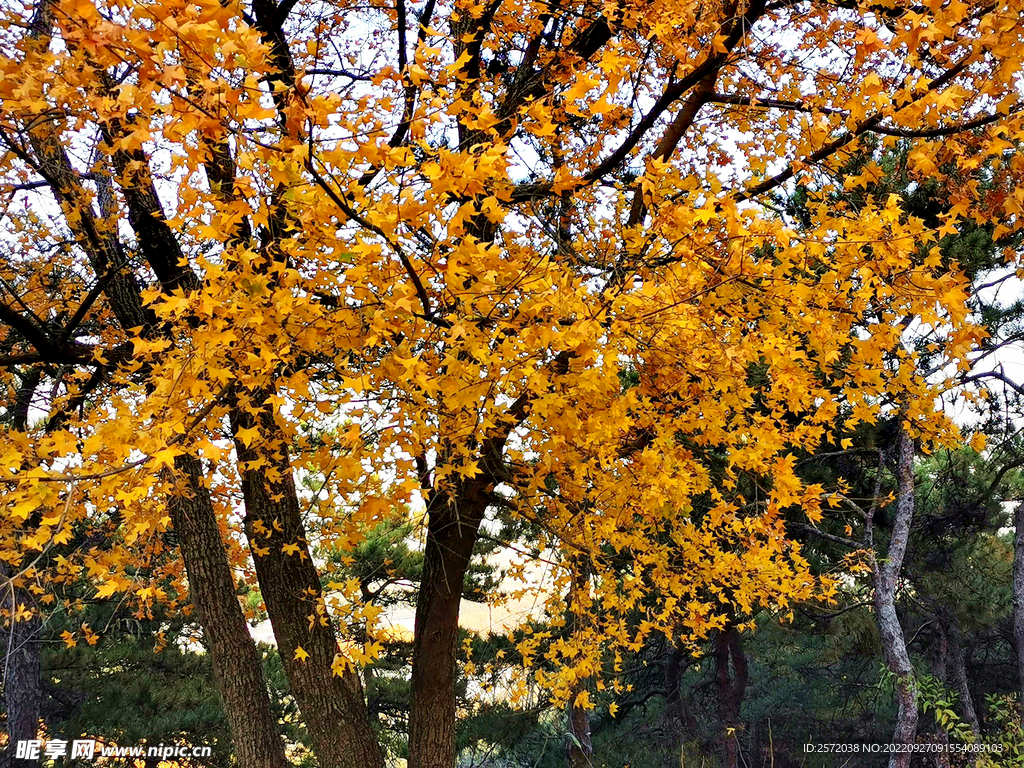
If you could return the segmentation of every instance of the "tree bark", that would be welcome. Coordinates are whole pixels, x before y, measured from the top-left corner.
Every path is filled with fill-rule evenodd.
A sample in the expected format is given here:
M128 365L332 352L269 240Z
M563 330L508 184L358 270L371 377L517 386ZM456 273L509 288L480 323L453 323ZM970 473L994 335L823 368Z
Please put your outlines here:
M1013 602L1013 634L1017 658L1019 679L1018 692L1022 713L1022 725L1024 725L1024 501L1015 508L1014 515L1015 539L1012 582Z
M187 573L190 589L209 647L214 673L225 707L239 764L245 768L282 768L286 765L282 740L272 711L258 651L250 634L236 594L236 589L208 490L204 485L201 463L195 456L180 456L175 461L176 468L183 477L185 487L170 500L170 513Z
M738 760L739 754L737 733L740 726L740 710L748 681L748 669L739 634L735 627L730 625L715 636L714 651L716 670L716 682L718 693L718 711L722 729L723 749L723 768L738 768ZM730 674L730 659L733 667Z
M963 635L957 617L950 612L948 616L948 638L949 658L952 675L952 681L959 696L961 713L965 721L970 727L975 736L980 736L980 725L970 689L969 680L966 667Z
M574 706L571 701L567 708L567 712L569 727L570 741L567 751L567 768L591 768L592 764L593 749L589 716L588 712L585 708Z
M947 677L947 671L949 652L948 634L945 627L945 622L940 608L939 620L937 625L938 637L938 645L932 665L932 673L937 680L945 684ZM935 742L942 746L942 751L936 752L933 759L935 768L950 768L949 754L945 747L949 744L948 734L940 724L935 723Z
M593 749L589 714L586 708L574 705L576 697L585 690L588 681L584 678L579 680L574 687L572 697L567 706L567 713L569 742L567 746L567 768L590 768L592 764ZM583 558L574 558L572 579L567 602L566 626L572 632L578 631L578 611L583 610L581 593L587 589L589 569Z
M36 740L42 699L40 654L41 650L40 637L42 621L38 605L30 592L7 581L13 573L6 563L0 562L0 576L4 577L7 586L0 602L9 613L10 622L0 674L7 717L8 737L6 753L0 754L0 765L4 768L26 768L39 765L39 760L16 759L16 746L19 741ZM26 432L31 402L43 372L38 368L32 368L23 378L13 407L9 413L13 430ZM16 613L21 605L32 612L27 621L16 621Z
M40 658L40 635L42 623L38 608L30 593L20 588L12 588L4 602L11 612L11 623L6 640L5 655L0 659L7 720L8 739L6 752L0 758L0 764L7 768L27 768L40 765L40 760L15 759L16 746L19 741L37 740L41 701ZM21 605L31 611L31 617L24 621L14 621L14 614Z
M875 608L885 663L894 676L898 713L893 738L894 744L913 744L916 740L917 718L917 690L912 667L896 608L896 587L908 541L914 511L913 444L904 424L900 424L896 441L897 491L895 518L886 560L875 564ZM891 754L888 764L890 768L910 768L910 752Z
M381 768L383 758L377 738L370 725L361 679L355 669L340 662L341 651L323 597L320 576L311 558L288 450L268 402L269 392L237 392L230 415L242 476L242 492L246 511L244 523L262 596L267 609L291 691L302 714L320 768ZM260 436L246 442L239 437L239 430L257 428Z
M465 576L486 506L481 494L474 490L454 498L435 491L428 500L428 523L422 577L415 618L412 665L412 704L410 714L408 768L452 768L455 763L455 675L460 603Z
M183 455L174 462L183 486L169 501L169 510L188 577L189 586L210 651L212 664L232 733L239 765L245 768L284 768L284 749L270 703L258 653L237 600L235 585L199 459ZM151 327L154 317L143 303L138 282L126 267L125 252L116 235L116 227L105 230L93 216L91 200L55 132L34 130L28 133L40 174L46 179L80 245L85 249L98 280L109 280L103 290L122 328ZM165 220L142 152L138 157L127 158L116 152L112 160L123 178L132 178L134 183L120 183L139 245L165 290L199 285ZM48 45L52 27L54 2L41 0L33 16L30 35L39 46ZM109 176L101 171L97 181L101 216L113 217L112 188ZM134 174L124 174L128 161L142 161ZM103 126L109 143L111 131L118 126ZM47 427L60 425L59 415Z
M669 715L678 724L680 746L690 737L696 736L697 726L696 718L682 695L682 684L681 677L683 673L689 666L691 657L687 657L682 648L676 643L672 642L669 654L664 666L666 701Z

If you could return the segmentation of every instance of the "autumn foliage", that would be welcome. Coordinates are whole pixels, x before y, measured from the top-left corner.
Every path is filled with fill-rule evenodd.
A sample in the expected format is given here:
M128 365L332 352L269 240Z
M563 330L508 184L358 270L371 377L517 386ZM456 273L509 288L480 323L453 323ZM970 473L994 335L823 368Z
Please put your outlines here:
M479 535L498 515L520 522L531 540L510 554L525 575L538 560L551 564L538 590L553 616L575 615L570 633L555 639L531 631L515 635L525 662L547 659L539 680L562 703L581 695L581 681L616 678L615 654L657 631L690 640L748 622L757 607L786 613L795 601L829 597L833 583L813 578L782 520L796 506L812 524L840 501L836 491L800 481L795 457L845 440L834 427L897 412L926 447L958 436L932 403L981 334L967 310L967 280L936 246L962 220L999 220L995 239L1009 235L1021 210L1021 3L689 2L594 3L588 0L140 2L44 0L0 12L0 188L4 193L0 359L8 427L0 436L0 559L19 612L47 611L60 585L88 580L96 597L199 611L237 742L266 715L231 711L262 690L235 595L236 581L259 586L321 767L380 764L381 756L367 723L358 669L375 656L378 608L329 574L318 552L352 549L374 523L397 517L415 521L426 558L417 601L409 765L452 766L457 619L463 579ZM941 178L953 197L940 221L913 216L898 195L850 197L880 177L882 156L899 147L917 184ZM266 730L239 757L246 766L284 764L279 742ZM799 227L785 201L799 189L811 219ZM929 349L904 343L908 328L936 328Z

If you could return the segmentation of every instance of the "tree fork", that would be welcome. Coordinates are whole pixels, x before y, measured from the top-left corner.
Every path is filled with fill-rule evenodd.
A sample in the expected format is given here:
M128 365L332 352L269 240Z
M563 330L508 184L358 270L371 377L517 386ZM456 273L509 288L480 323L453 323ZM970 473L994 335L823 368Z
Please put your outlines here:
M170 513L188 576L190 588L210 650L214 673L223 699L240 765L246 768L283 768L286 764L282 741L271 709L259 655L242 612L209 493L204 485L201 463L196 457L185 455L175 459L175 467L183 476L186 488L171 498Z

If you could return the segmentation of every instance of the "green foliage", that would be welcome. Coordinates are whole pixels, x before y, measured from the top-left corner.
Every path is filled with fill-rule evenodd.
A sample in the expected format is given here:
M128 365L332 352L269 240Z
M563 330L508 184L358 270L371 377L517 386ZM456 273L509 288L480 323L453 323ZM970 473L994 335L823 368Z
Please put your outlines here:
M212 766L230 766L232 746L225 716L213 679L209 658L195 642L176 634L169 645L157 653L147 627L138 625L131 630L105 636L94 646L81 642L72 648L49 645L42 658L44 689L49 695L44 714L48 734L70 740L89 736L120 746L174 744L212 747L212 756L203 763Z

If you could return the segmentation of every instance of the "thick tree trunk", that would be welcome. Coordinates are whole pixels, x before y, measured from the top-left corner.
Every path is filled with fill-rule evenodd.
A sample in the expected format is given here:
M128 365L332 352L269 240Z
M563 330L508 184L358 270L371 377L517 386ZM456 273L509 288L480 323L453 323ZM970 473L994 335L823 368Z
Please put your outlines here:
M909 536L914 509L913 465L914 447L904 425L900 425L896 444L897 488L895 519L889 544L887 558L875 567L875 608L885 663L894 676L898 710L893 742L897 744L913 744L916 740L917 718L917 690L912 668L896 608L896 587ZM889 761L890 768L910 768L910 752L893 753Z
M593 745L592 744L590 723L588 711L584 708L574 706L571 701L566 710L568 719L570 740L567 751L567 768L592 768Z
M412 703L410 715L408 768L452 768L455 763L455 676L460 604L465 576L487 503L475 493L462 494L457 500L435 492L428 501L428 526L422 577L415 618L412 665Z
M1021 703L1022 725L1024 725L1024 501L1016 507L1014 514L1015 540L1012 581L1013 603L1013 634L1017 659L1019 680L1018 687L1018 695Z
M740 726L740 710L748 681L748 668L738 632L732 625L718 632L715 638L714 652L716 669L716 682L718 694L718 712L722 729L723 751L723 768L738 768L739 751L738 746L738 730ZM733 665L730 673L730 659Z
M230 415L242 476L242 490L245 506L245 529L254 560L256 573L290 687L306 724L320 768L378 768L384 764L378 740L370 725L361 679L356 670L343 664L335 630L324 603L320 576L311 558L288 451L267 400L269 393L239 393ZM239 438L239 430L258 428L260 437L247 441Z
M37 739L42 693L41 669L40 663L42 619L39 608L31 593L6 581L15 571L0 561L0 573L7 585L0 599L10 619L3 656L0 660L0 675L7 717L8 736L7 749L0 757L0 765L4 768L26 768L39 765L39 760L15 759L18 741L31 741ZM28 416L33 396L41 378L41 369L33 368L22 379L14 406L10 413L11 425L14 430L24 432L28 425ZM23 605L32 615L25 621L16 621L16 614Z
M286 765L282 740L272 711L258 651L250 634L236 594L236 588L208 491L203 482L202 466L193 455L176 458L176 468L183 477L185 487L169 501L172 523L179 539L179 547L186 569L192 598L196 606L209 648L215 676L225 707L239 764L244 768L282 768Z
M6 768L27 768L40 765L40 760L16 759L16 746L19 741L29 741L37 739L41 702L40 657L40 636L42 621L32 596L24 590L15 588L4 602L13 615L21 605L32 611L31 617L24 621L12 622L7 632L4 657L0 659L4 698L7 715L8 743L6 752L0 758L0 764Z

